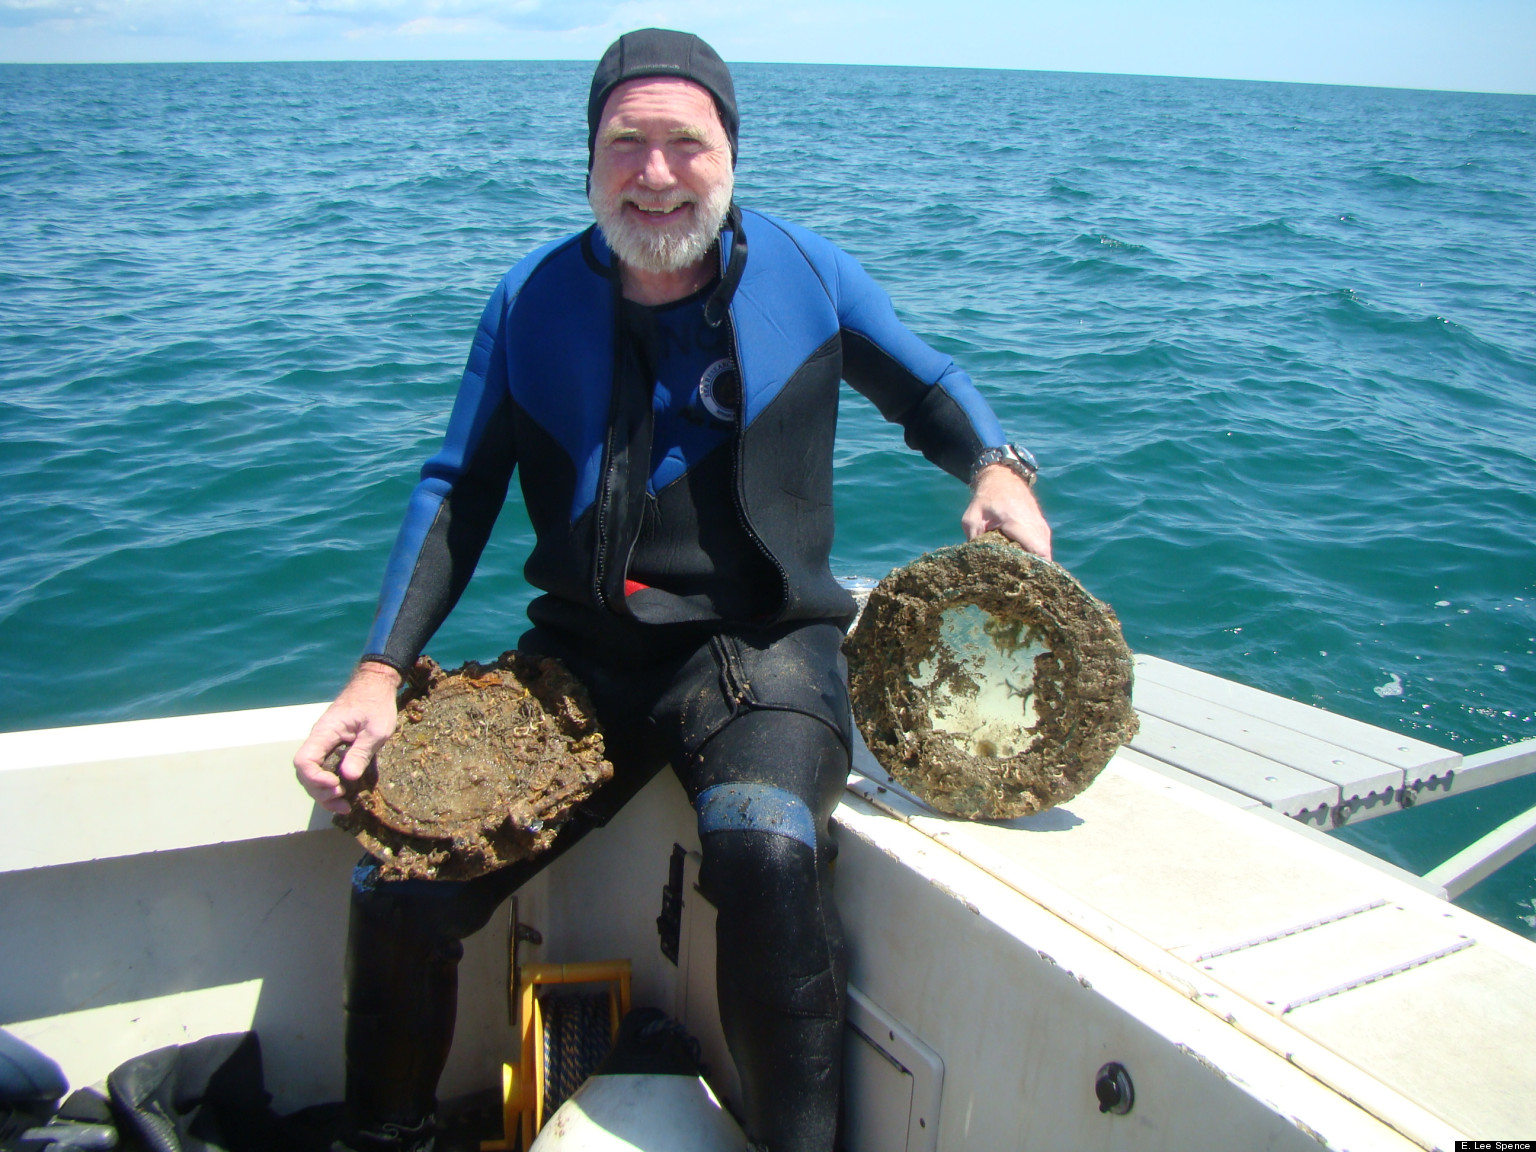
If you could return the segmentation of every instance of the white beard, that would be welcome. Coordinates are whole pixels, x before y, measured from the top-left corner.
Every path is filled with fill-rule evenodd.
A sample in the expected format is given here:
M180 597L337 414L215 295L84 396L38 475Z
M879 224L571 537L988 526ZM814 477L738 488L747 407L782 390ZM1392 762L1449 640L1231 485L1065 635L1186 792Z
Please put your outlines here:
M728 211L733 191L733 174L728 173L726 179L712 189L704 201L693 200L692 225L681 222L658 228L631 222L624 214L622 197L614 201L602 200L595 191L589 192L589 203L608 246L623 263L645 273L667 273L679 271L696 263L706 255L717 238ZM691 199L684 195L657 206L667 207Z

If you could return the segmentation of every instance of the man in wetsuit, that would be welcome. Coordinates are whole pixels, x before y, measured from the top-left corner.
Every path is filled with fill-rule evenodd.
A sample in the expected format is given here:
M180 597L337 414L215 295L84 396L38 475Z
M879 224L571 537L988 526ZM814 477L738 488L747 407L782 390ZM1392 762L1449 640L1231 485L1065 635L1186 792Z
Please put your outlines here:
M375 626L356 672L295 757L300 781L326 809L346 811L342 780L321 765L332 749L349 744L339 776L355 781L395 726L395 695L407 670L467 584L516 469L537 539L525 575L540 590L519 647L563 660L591 690L616 776L567 822L550 854L468 882L381 881L371 859L354 870L346 982L349 1149L429 1148L436 1087L452 1039L460 942L527 878L620 808L662 765L671 764L698 812L702 886L718 910L720 1019L741 1078L748 1138L770 1152L830 1152L836 1131L846 970L840 925L831 894L828 821L848 774L851 726L838 649L854 603L831 575L831 458L840 378L903 426L908 444L973 488L961 523L968 538L994 528L1048 557L1051 533L1032 495L1033 459L1010 444L966 375L899 324L888 299L851 258L814 233L733 205L738 119L730 72L696 36L650 28L621 37L598 63L589 98L589 196L597 225L528 255L497 287L480 323L442 450L426 464L388 565Z

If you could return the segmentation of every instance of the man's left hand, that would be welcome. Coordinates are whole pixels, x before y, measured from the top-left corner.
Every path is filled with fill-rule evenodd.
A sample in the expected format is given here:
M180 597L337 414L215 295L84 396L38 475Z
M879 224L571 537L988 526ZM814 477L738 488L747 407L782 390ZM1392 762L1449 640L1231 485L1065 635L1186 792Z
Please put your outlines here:
M978 475L973 487L973 496L962 517L962 527L969 541L995 528L1032 553L1051 560L1051 530L1040 509L1030 485L1011 469L1001 464L986 466Z

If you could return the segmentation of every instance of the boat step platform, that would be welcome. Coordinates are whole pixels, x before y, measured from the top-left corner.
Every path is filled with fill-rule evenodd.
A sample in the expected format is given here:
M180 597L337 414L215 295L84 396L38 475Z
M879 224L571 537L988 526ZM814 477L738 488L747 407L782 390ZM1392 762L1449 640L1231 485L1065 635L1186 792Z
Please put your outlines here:
M1451 750L1145 654L1135 656L1134 702L1141 728L1129 747L1148 758L1149 765L1241 807L1265 807L1316 828L1328 829L1454 795L1536 771L1536 741L1466 757Z

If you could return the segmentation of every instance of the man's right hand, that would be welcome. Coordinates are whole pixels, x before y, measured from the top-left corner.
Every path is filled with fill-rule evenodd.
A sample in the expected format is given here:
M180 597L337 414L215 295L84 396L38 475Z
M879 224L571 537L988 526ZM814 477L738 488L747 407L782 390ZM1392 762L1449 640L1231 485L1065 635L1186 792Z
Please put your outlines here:
M350 811L342 781L357 781L372 761L377 750L394 731L397 720L396 698L402 681L399 673L387 665L366 661L360 664L349 682L318 721L293 758L298 779L315 801L330 812L341 814ZM349 746L339 766L339 776L322 765L338 746Z

